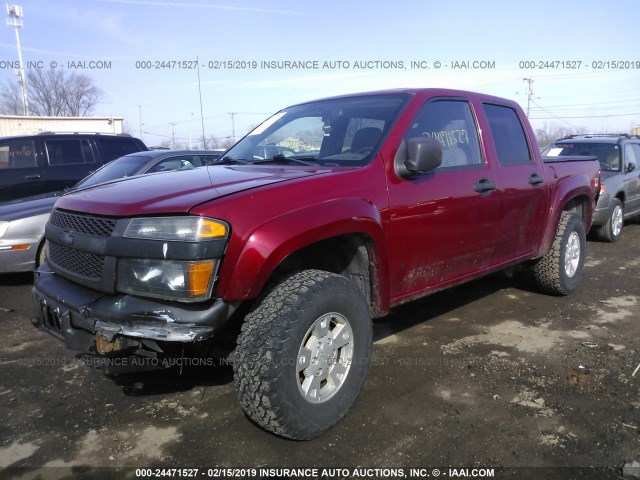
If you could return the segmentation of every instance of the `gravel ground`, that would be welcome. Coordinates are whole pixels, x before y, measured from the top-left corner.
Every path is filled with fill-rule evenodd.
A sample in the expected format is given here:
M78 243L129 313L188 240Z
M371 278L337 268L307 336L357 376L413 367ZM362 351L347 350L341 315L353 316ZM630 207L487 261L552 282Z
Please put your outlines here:
M627 225L618 244L589 242L585 278L579 290L567 298L537 294L527 273L517 273L512 279L500 273L406 305L374 323L374 356L367 382L356 404L344 420L320 438L307 442L293 442L265 433L243 415L234 392L231 365L225 364L137 375L116 381L87 366L55 339L35 329L28 319L33 315L30 275L0 275L0 324L3 332L0 358L0 478L64 478L109 475L114 471L99 467L377 468L416 467L488 468L510 467L500 473L511 478L533 477L617 478L626 463L640 459L640 372L633 374L640 361L640 224ZM136 478L134 469L121 471L123 477ZM605 467L582 471L557 467Z

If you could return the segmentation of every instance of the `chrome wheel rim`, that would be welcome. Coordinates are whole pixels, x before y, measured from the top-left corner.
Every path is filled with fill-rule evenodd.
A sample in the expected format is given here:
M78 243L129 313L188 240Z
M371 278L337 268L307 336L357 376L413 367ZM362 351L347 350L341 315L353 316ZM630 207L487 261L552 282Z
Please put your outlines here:
M620 235L623 225L623 219L622 208L617 204L612 213L611 220L611 230L614 237L616 237Z
M578 233L574 231L570 234L566 244L565 253L565 259L564 266L565 272L568 277L573 277L577 270L580 260L580 249L581 251L580 239Z
M298 382L298 388L304 399L312 403L323 403L330 399L344 385L350 369L353 358L354 346L353 331L346 317L338 313L333 312L322 315L313 323L304 336L298 352L296 373Z

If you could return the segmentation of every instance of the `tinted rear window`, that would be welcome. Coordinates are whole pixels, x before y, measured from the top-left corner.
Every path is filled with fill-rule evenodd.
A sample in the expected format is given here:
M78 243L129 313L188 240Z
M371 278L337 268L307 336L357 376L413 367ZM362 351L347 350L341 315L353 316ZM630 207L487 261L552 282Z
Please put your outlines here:
M530 163L532 159L525 134L521 123L516 112L511 108L503 106L490 104L485 104L483 107L489 123L497 154L500 165L513 165Z
M601 143L581 142L577 141L575 142L558 142L546 148L543 152L543 156L567 156L571 155L584 156L597 156L603 171L620 171L620 149L618 144L612 143Z
M85 139L77 139L55 139L45 140L45 147L47 154L49 165L54 166L72 165L76 164L91 163L95 162L89 141Z
M33 140L16 140L18 141L3 142L0 146L0 169L28 168L37 167L35 152L35 146Z
M109 161L127 154L141 151L141 147L139 143L136 139L124 137L100 137L97 141L102 146L102 150L106 160Z

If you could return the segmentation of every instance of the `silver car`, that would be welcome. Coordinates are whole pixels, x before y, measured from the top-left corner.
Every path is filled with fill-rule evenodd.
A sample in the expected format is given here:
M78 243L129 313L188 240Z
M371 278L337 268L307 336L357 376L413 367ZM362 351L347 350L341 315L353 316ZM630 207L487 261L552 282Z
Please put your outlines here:
M12 272L31 271L38 267L45 259L44 236L45 226L56 200L65 192L57 192L24 199L8 203L0 204L0 273ZM213 151L173 150L158 150L135 153L123 156L113 161L86 177L70 189L76 189L135 175L176 170L189 170L210 164L220 157L220 153Z

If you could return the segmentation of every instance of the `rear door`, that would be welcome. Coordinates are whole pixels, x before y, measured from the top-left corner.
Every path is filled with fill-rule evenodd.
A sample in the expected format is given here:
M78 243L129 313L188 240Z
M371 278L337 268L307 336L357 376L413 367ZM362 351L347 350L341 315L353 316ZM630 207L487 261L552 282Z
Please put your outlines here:
M49 191L59 191L72 186L99 166L96 161L96 157L92 141L88 138L62 136L43 139L45 156L48 165L43 174Z
M487 268L494 263L496 239L502 234L499 229L502 219L499 200L495 194L497 178L482 152L475 116L470 103L464 98L434 98L426 102L411 123L399 151L410 137L430 137L438 140L443 148L443 164L433 171L406 179L399 178L389 170L390 228L390 248L393 260L390 265L392 301L398 301L455 281Z
M38 152L38 144L35 138L20 138L16 139L7 139L0 141L0 202L10 201L28 196L46 192L43 175L43 159Z
M536 161L532 151L535 147L535 139L528 137L521 118L516 110L508 106L483 102L482 106L493 139L494 153L499 165L498 171L499 187L495 196L501 200L503 216L498 226L498 245L497 260L506 262L522 257L529 256L539 249L545 229L547 216L546 212L548 187L545 183L544 166Z

